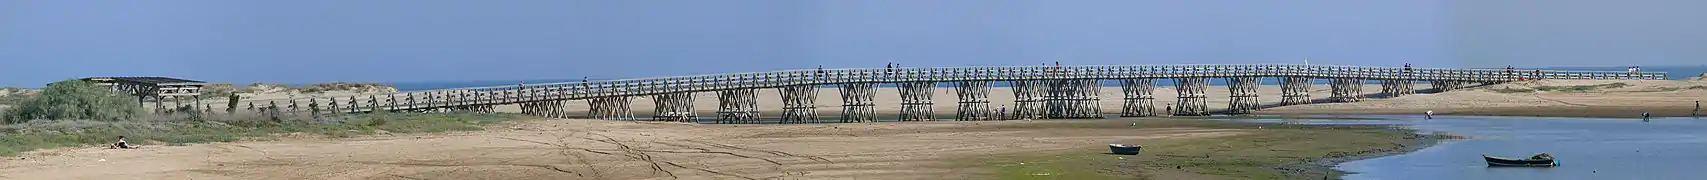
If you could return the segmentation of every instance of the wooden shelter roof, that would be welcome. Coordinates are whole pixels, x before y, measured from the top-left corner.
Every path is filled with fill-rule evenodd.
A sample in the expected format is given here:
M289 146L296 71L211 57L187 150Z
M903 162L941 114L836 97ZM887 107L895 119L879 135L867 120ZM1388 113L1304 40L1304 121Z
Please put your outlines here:
M105 81L122 82L139 84L162 85L175 85L198 84L204 83L206 82L165 77L92 77L90 78L84 78L81 80L90 81Z

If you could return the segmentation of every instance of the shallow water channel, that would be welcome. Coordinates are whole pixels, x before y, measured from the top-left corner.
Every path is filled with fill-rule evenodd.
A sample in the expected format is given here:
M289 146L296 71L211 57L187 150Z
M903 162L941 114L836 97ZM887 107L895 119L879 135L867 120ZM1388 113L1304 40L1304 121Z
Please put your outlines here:
M1707 119L1679 118L1661 118L1646 122L1628 119L1516 117L1442 116L1432 120L1421 120L1422 116L1369 116L1396 120L1360 121L1308 120L1302 123L1341 124L1345 123L1364 124L1409 124L1425 133L1440 131L1471 137L1467 139L1445 141L1440 144L1410 153L1342 163L1336 169L1352 172L1346 179L1697 179L1707 174L1707 166L1700 163L1707 160ZM1524 158L1542 152L1550 153L1557 157L1561 166L1549 168L1528 168L1488 167L1480 155Z

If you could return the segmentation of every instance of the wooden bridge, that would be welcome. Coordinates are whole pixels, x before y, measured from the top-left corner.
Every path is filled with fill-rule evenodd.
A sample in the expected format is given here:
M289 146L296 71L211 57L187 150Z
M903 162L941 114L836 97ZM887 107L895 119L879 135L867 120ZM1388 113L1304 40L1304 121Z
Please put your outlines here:
M587 117L603 119L636 119L630 107L632 97L651 96L656 106L650 119L668 121L692 121L696 119L693 93L716 93L718 105L715 117L719 123L757 123L759 118L757 90L777 88L783 101L780 123L822 122L816 111L818 88L832 86L840 90L843 110L839 122L870 122L876 120L875 99L877 83L895 84L901 95L901 120L933 120L931 91L941 82L952 82L958 102L955 120L994 120L988 98L992 83L1004 82L1012 87L1016 105L1010 118L1101 118L1104 114L1099 106L1101 81L1117 81L1121 84L1123 104L1120 116L1137 117L1157 115L1152 95L1157 80L1171 80L1178 95L1178 107L1172 115L1196 116L1209 115L1206 93L1210 78L1224 78L1231 93L1227 114L1248 113L1260 107L1257 91L1261 78L1278 78L1282 90L1280 106L1311 103L1308 91L1314 79L1327 79L1332 89L1330 101L1357 102L1363 93L1362 86L1367 79L1383 82L1380 91L1393 97L1417 92L1412 85L1417 82L1430 82L1439 92L1482 84L1491 84L1530 79L1664 79L1665 72L1567 71L1531 69L1464 69L1275 64L1250 64L1246 65L1134 65L1045 67L1039 66L839 69L809 69L780 71L536 84L415 91L390 94L282 99L249 100L249 110L277 113L306 113L315 115L380 111L460 111L491 112L494 105L520 105L523 114L551 117ZM586 100L590 108L586 114L571 114L563 107L568 100ZM252 102L267 102L258 107Z

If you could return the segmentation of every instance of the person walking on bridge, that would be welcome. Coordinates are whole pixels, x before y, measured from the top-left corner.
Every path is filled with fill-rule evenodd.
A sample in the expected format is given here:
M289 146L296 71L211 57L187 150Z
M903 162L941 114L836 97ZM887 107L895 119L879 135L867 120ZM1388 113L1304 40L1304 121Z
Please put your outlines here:
M885 67L886 73L893 73L894 63L892 62L888 62Z
M1509 64L1507 68L1506 66L1506 73L1509 79L1510 78L1516 78L1513 76L1516 76L1514 72L1514 67L1510 65Z
M817 74L819 77L823 77L825 74L825 72L822 65L819 65L817 69Z

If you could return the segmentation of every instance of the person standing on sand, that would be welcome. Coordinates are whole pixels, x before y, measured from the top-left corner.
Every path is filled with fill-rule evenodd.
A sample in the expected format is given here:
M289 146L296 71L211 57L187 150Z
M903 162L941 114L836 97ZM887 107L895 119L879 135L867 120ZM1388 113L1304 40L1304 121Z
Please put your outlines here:
M1170 115L1174 114L1173 113L1172 105L1170 104L1169 104L1165 106L1165 112Z
M1002 105L998 108L997 119L1005 119L1006 115L1005 114L1006 106L1004 105Z

